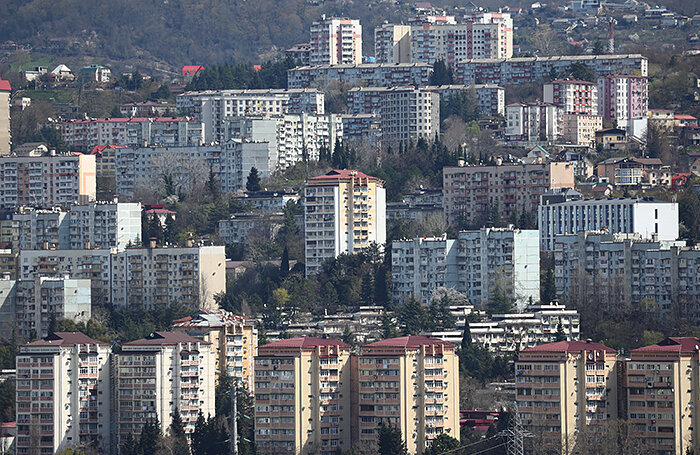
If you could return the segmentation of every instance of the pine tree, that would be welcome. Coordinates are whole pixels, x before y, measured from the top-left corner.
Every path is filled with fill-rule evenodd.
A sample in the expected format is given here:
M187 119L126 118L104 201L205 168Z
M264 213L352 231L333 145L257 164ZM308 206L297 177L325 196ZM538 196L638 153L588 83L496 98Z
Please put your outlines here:
M164 237L164 230L161 224L159 217L155 214L153 214L150 219L148 224L149 224L148 230L150 235L149 239L148 237L149 242L151 238L154 238L158 244L162 244Z
M140 455L144 453L140 449L138 442L133 437L131 433L128 433L126 440L121 446L120 453L122 455Z
M145 210L143 210L141 216L141 239L143 245L147 245L151 236L149 228L149 217Z
M557 327L555 341L567 341L567 336L564 331L561 323L559 323Z
M461 344L461 351L464 352L468 351L473 345L470 329L469 320L467 319L464 326Z
M428 321L428 316L421 302L414 297L410 297L399 311L398 318L402 326L405 335L418 335L425 329Z
M455 326L456 320L450 309L450 299L445 295L441 298L432 300L427 315L427 321L431 325L430 330L439 331L453 328Z
M392 317L388 313L384 312L381 316L380 323L381 321L381 330L383 339L387 339L394 338L398 336L398 332Z
M251 167L251 169L247 179L246 187L247 191L253 192L261 190L260 177L258 171L255 167Z
M362 305L368 306L373 304L374 296L374 285L371 274L366 274L362 277L361 286L361 293L360 297Z
M445 433L442 433L432 440L432 441L427 449L423 453L423 455L441 455L445 453L451 453L458 449L461 445L460 441L452 437Z
M542 282L540 300L542 304L549 304L555 300L556 300L556 291L553 268L549 268L544 272L544 276Z
M281 276L286 277L289 272L290 263L289 262L289 251L287 246L285 246L282 253L280 267L280 272Z
M403 440L400 429L394 426L389 426L382 424L379 430L378 441L378 451L379 455L408 455L406 444Z
M166 217L165 221L164 234L164 241L170 244L174 243L176 238L177 232L176 233L175 222L174 217L169 213Z
M178 409L176 408L172 416L172 421L169 430L169 435L171 439L172 451L172 455L189 455L189 447L182 420Z
M217 200L220 194L218 182L214 173L213 166L210 166L208 178L206 184L207 190L211 196L213 200Z
M157 418L155 418L146 422L142 429L139 441L139 448L144 455L149 454L155 454L161 446L162 439L160 425Z

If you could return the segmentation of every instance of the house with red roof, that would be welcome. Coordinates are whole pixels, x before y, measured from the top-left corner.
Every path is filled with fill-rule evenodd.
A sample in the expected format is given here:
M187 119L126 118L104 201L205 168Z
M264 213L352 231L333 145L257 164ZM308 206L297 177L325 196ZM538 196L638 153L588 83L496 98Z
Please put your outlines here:
M180 414L185 433L189 437L193 432L198 415L215 415L215 352L211 343L203 341L180 331L157 331L144 338L122 344L120 353L115 354L112 382L115 396L121 397L128 396L129 400L119 400L114 403L115 407L112 423L117 444L123 444L134 433L140 433L145 422L158 418L163 432L167 432L176 409ZM144 393L144 387L150 392Z
M186 83L191 81L199 72L204 70L206 68L201 65L186 65L182 67L181 73L183 78Z
M153 218L154 216L158 217L159 221L162 226L165 226L168 216L172 217L174 221L177 213L174 211L166 209L164 205L160 204L148 204L143 206L143 211L146 215L149 220Z
M525 429L538 435L537 443L545 450L555 450L566 454L573 453L577 433L597 426L590 431L605 431L610 420L617 418L618 412L617 390L618 366L616 350L599 343L588 341L561 341L544 344L520 351L516 364L516 399Z

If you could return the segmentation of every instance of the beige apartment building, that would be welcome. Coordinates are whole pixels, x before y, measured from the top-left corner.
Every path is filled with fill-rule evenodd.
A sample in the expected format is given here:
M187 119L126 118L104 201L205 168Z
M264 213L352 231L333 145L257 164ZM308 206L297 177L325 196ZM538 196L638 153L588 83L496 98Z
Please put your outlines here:
M379 179L355 170L332 170L325 175L309 178L305 188L305 244L306 276L318 273L326 260L334 258L343 253L351 254L367 249L373 244L382 245L386 240L386 192L383 182Z
M603 125L601 116L592 114L570 114L566 113L561 115L559 123L560 127L560 139L565 142L577 145L584 145L590 147L595 146L595 132L601 130Z
M281 340L259 347L255 362L255 440L258 452L265 454L333 455L351 448L351 391L350 346L338 340L306 337Z
M562 455L573 453L577 435L584 425L592 427L598 426L599 430L591 431L604 431L604 424L618 416L617 382L618 378L617 351L601 344L588 341L560 341L530 348L520 351L516 365L516 397L522 423L527 430L536 435L533 442L546 450L561 450Z
M353 386L353 411L356 415L352 419L353 447L375 448L380 425L385 424L399 427L410 454L419 454L429 445L431 440L444 433L456 439L460 440L459 385L459 367L454 345L439 339L420 336L408 336L376 342L363 346L358 357L354 357L352 362Z
M656 344L635 349L630 352L630 359L627 363L626 387L626 417L630 424L631 437L642 439L644 443L656 449L657 453L661 455L696 453L700 450L699 427L700 420L695 409L700 403L698 397L698 352L700 341L694 337L670 337Z
M362 64L362 27L358 19L326 17L324 15L320 20L313 23L310 29L310 65Z
M10 119L10 107L11 87L9 81L0 79L0 155L9 155L11 146Z
M110 375L109 371L110 349L109 344L92 339L79 332L56 332L43 339L21 346L16 359L17 378L16 387L16 419L17 425L16 454L55 454L70 448L77 449L93 443L105 453L111 442L110 420Z
M494 165L466 165L462 163L458 166L447 167L443 168L443 206L448 223L455 225L461 222L473 223L487 218L492 207L497 205L503 219L509 219L514 214L518 217L524 210L536 214L541 194L553 188L574 188L574 164L566 162L534 163L533 164L505 163Z
M194 315L173 321L173 330L184 332L191 336L212 344L216 353L216 381L225 369L228 375L242 382L251 392L254 387L254 358L257 353L258 343L258 331L253 320L232 313L222 309L214 310L201 310Z
M140 434L144 423L157 418L164 433L169 429L174 411L178 410L181 416L185 432L189 436L193 432L198 415L211 416L215 415L215 354L210 343L202 341L181 332L155 332L146 338L122 344L122 353L114 355L112 370L113 409L112 422L115 432L114 445L122 445L129 435Z

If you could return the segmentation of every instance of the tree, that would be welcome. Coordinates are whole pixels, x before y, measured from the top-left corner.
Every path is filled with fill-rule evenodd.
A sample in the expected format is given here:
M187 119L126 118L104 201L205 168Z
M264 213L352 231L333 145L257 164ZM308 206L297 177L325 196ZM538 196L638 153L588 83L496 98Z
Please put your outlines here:
M421 302L414 297L410 297L398 311L398 319L405 335L418 335L425 329L428 318L426 311Z
M171 213L168 213L165 220L164 235L164 242L171 244L175 243L177 236L177 232L175 224L175 220Z
M176 408L172 416L172 421L169 430L169 438L168 442L171 449L172 455L189 455L189 446L181 416L178 409Z
M15 389L14 382L10 380L6 380L0 383L0 422L11 422L15 421Z
M377 442L379 455L408 455L408 451L399 428L382 424L379 429L378 440Z
M549 304L554 301L555 301L557 297L554 276L554 272L552 268L547 268L543 274L541 287L540 302L543 304Z
M559 323L557 326L555 341L567 341L567 336L564 332L562 323Z
M210 166L208 178L206 183L206 187L213 200L217 200L220 194L219 188L219 184L214 173L213 166Z
M472 347L473 341L471 335L469 322L467 319L464 326L461 344L461 349L462 351L466 351Z
M148 224L148 232L150 236L148 239L143 240L147 242L154 238L158 244L162 244L164 237L164 230L159 218L157 214L153 214L150 218Z
M261 189L261 184L260 177L258 171L255 167L251 167L250 173L247 178L246 189L251 192L260 191Z
M154 98L159 99L167 99L171 97L171 91L168 85L164 83L162 84L161 84L157 91L153 94Z
M283 251L280 264L280 273L282 277L285 277L289 272L289 250L287 246L285 246L283 250Z
M428 310L428 318L431 323L431 329L435 331L440 331L453 328L456 322L456 319L450 310L450 301L449 296L445 295L440 298L432 300Z
M594 44L593 49L593 54L596 55L602 55L606 53L606 50L604 45L601 41L597 40Z
M461 446L460 441L452 437L445 433L440 433L437 438L433 439L430 445L423 453L423 455L441 455L445 453L453 451Z
M139 442L139 450L141 450L144 455L149 454L155 454L161 446L162 440L162 436L159 423L157 418L148 421L143 425Z
M387 339L394 338L398 336L398 332L395 324L393 319L389 313L383 312L380 319L381 323L381 330L383 339Z
M576 62L570 65L568 71L572 78L592 82L596 82L596 77L594 72L584 64Z
M430 85L449 85L453 83L452 72L443 60L436 60L433 65L433 71L430 76L429 81Z

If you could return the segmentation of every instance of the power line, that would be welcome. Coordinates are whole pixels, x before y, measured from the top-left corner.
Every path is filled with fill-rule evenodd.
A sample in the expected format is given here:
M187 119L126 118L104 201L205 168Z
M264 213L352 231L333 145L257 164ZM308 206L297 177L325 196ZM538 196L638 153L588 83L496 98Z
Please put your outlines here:
M493 439L502 437L503 436L499 433L491 437L481 440L468 444L443 452L442 452L438 455L444 455L456 452L457 451L465 449L472 446L486 442ZM498 447L504 444L506 443L504 443L493 447ZM487 449L485 450L490 450L491 448ZM476 453L480 453L482 452L478 452ZM474 455L476 454L471 454Z

